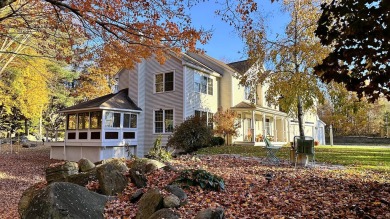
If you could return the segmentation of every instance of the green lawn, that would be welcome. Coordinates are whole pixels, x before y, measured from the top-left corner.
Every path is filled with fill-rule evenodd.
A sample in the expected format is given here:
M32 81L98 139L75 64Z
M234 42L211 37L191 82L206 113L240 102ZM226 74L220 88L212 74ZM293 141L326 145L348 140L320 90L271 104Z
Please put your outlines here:
M373 170L390 172L390 147L364 146L315 146L315 153L316 161L318 162L344 165L348 167L363 170ZM199 154L239 154L245 156L265 157L265 151L263 147L245 146L222 146L220 147L214 147L204 148L198 151ZM289 159L290 147L283 147L278 153L278 157L285 159Z

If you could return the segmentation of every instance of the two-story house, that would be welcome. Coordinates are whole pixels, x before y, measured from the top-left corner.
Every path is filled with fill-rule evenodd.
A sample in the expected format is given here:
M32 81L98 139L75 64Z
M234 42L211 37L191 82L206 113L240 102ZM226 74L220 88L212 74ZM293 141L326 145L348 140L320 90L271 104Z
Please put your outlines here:
M156 138L160 135L162 136L162 144L165 145L175 126L181 123L190 116L195 115L206 116L209 126L213 125L213 116L220 107L237 111L239 115L238 121L240 124L239 135L229 141L234 144L260 146L264 144L261 137L268 135L275 144L283 144L292 140L294 136L298 134L298 126L294 119L289 118L287 114L279 110L277 106L268 105L265 96L268 84L258 85L255 92L254 98L249 98L249 89L240 85L236 75L256 70L256 66L251 66L245 61L226 64L204 54L186 53L179 56L173 55L162 64L153 58L146 59L131 69L122 69L117 74L117 92L64 109L62 113L67 115L65 142L52 144L51 158L73 160L78 160L83 157L96 161L113 157L126 157L130 153L142 157L151 149ZM324 124L318 122L318 117L314 114L305 114L305 125L306 135L312 136L317 139L318 124Z

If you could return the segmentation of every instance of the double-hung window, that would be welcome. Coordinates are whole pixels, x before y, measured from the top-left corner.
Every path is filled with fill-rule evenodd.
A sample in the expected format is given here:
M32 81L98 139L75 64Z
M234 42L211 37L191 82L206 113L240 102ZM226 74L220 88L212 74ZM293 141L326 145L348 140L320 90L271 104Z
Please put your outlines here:
M174 89L174 73L172 72L166 72L168 73L163 73L155 74L155 92L158 93L169 91L173 91Z
M205 76L203 76L197 73L195 73L194 76L194 91L197 92L206 94L213 95L213 79Z
M202 111L196 110L195 111L195 116L198 117L204 117L206 120L208 127L213 128L213 115L214 117L213 113L209 112Z
M162 110L157 110L154 112L154 116L155 128L154 126L155 133L169 133L173 132L173 110L171 109L166 109L164 110L160 109Z

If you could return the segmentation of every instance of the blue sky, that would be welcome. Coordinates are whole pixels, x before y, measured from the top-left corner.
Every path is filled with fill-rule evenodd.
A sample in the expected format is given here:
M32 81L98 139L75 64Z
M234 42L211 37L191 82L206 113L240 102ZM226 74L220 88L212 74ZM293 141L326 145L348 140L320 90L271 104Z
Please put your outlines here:
M216 9L222 7L211 1L202 2L192 8L190 12L194 26L198 28L202 27L208 30L213 30L213 34L212 37L206 45L199 45L199 47L205 50L207 54L217 59L227 62L232 62L246 59L245 48L244 42L239 38L238 34L234 32L234 28L227 23L221 20L219 16L214 13ZM266 23L271 29L273 35L283 32L284 26L288 20L288 15L281 11L280 3L278 2L271 3L271 0L258 1L258 8L259 12L266 17Z

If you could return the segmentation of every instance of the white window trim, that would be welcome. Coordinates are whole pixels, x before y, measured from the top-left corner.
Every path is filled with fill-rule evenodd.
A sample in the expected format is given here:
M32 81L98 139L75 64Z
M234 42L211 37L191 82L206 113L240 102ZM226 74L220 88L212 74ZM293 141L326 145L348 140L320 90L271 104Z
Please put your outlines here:
M160 134L164 135L165 134L172 134L173 132L174 131L170 132L165 132L165 121L164 123L165 117L165 110L172 110L173 112L173 127L175 127L175 109L173 108L163 108L159 109L154 109L153 112L153 134ZM163 132L156 132L155 127L156 129L155 124L155 112L157 111L161 111L159 110L163 110Z
M154 94L166 93L173 92L175 91L176 83L176 75L175 70L168 70L170 71L159 72L154 74L153 79L154 83L153 84L153 88ZM173 90L171 91L165 91L165 75L166 73L170 73L172 72L173 74ZM156 91L156 75L160 75L158 74L163 74L163 91L159 92Z

